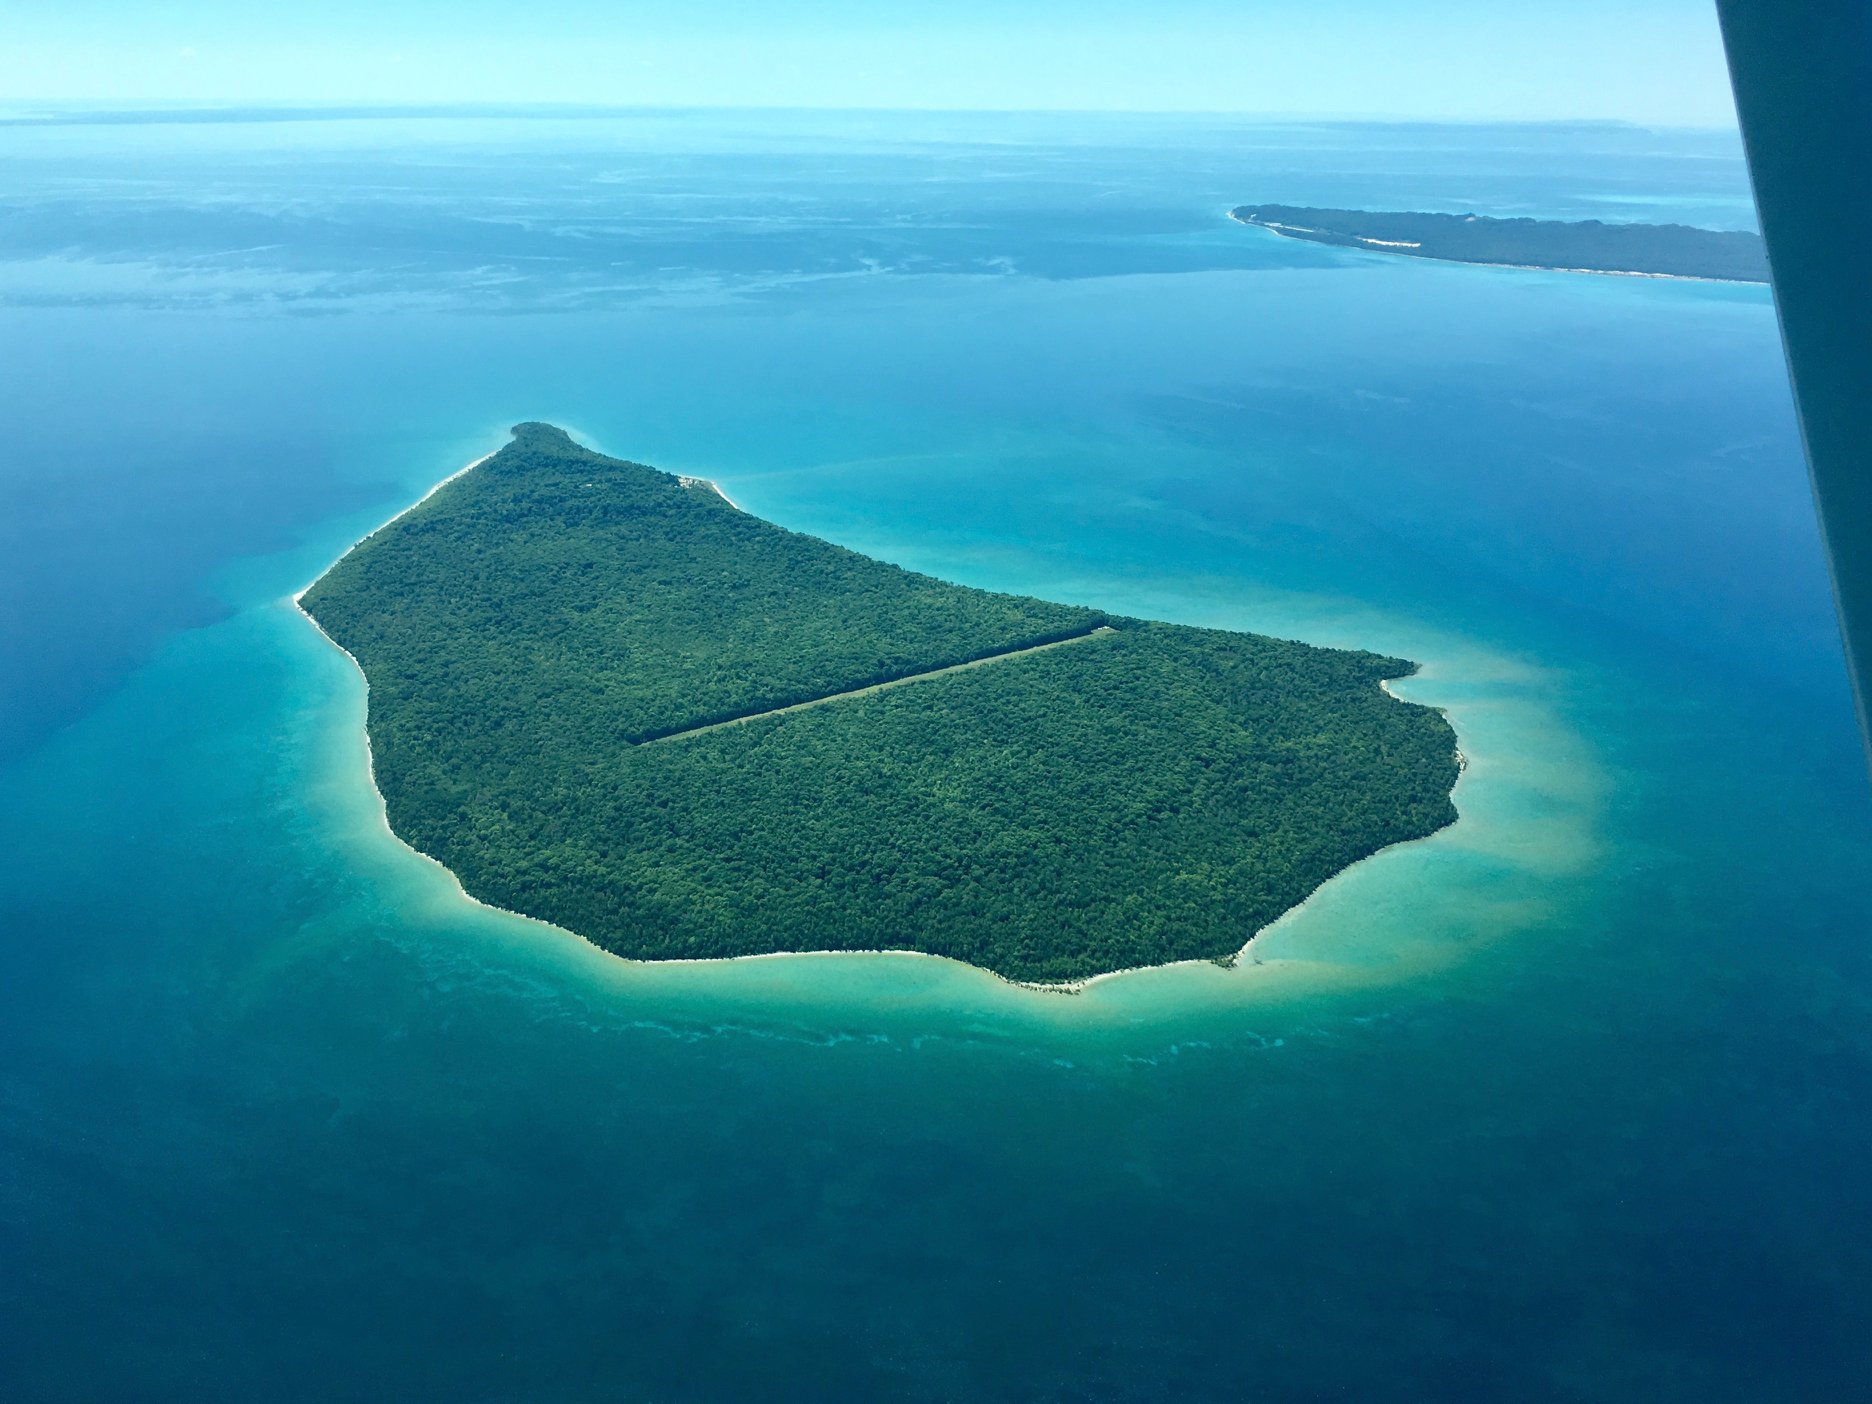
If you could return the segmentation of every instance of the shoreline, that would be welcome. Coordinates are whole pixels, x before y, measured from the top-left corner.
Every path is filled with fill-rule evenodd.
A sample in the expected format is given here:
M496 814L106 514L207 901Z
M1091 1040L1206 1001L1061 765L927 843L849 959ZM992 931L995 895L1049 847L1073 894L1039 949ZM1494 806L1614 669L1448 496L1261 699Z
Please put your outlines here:
M446 873L458 894L473 906L547 927L583 941L576 933L533 917L485 902L468 892L454 871L432 855L423 852L397 834L388 818L387 801L375 779L374 751L368 727L369 679L358 659L326 631L303 606L303 597L318 582L356 549L422 505L443 488L495 456L499 449L480 456L441 479L414 501L347 546L310 581L289 597L292 607L326 642L349 662L365 688L365 720L363 730L366 777L384 833L410 853Z
M446 486L492 458L499 449L482 455L438 481L417 499L354 541L329 563L310 581L290 597L297 607L306 593L320 580L359 547L422 505Z
M737 511L746 511L739 504L735 502L715 480L691 475L677 475L679 483L686 488L704 488L713 492L732 508Z
M890 956L942 961L985 975L1008 987L1040 994L1078 995L1100 982L1142 973L1208 965L1228 972L1240 969L1244 961L1255 967L1265 963L1251 956L1253 946L1266 934L1303 911L1324 887L1388 852L1444 834L1463 821L1459 805L1456 819L1429 834L1388 844L1330 875L1301 900L1252 933L1238 950L1226 958L1188 958L1154 965L1127 967L1059 981L1031 981L1017 979L954 957L896 947L758 952L728 956L645 959L615 953L577 932L545 919L487 902L470 893L451 867L405 840L389 822L387 800L376 782L374 752L369 731L369 679L358 659L327 632L303 606L303 595L356 549L422 505L444 487L497 455L497 448L444 477L414 501L347 546L310 581L287 598L294 610L325 642L347 660L363 685L365 705L363 733L366 780L384 833L405 850L444 873L458 896L473 907L528 923L573 940L604 957L643 969L671 966L723 965L754 960L847 956ZM1456 753L1458 772L1451 794L1452 805L1471 767L1458 732ZM707 486L738 512L742 510L712 480L678 475L685 487ZM1379 679L1378 686L1392 701L1417 706L1396 694L1390 684L1398 679ZM1408 676L1421 675L1421 665ZM1448 719L1448 708L1437 708Z
M1062 982L1024 982L997 976L1009 983L1041 993L1077 994L1102 981L1144 972L1208 965L1229 971L1239 969L1245 960L1252 967L1266 964L1252 953L1254 946L1274 929L1299 915L1324 888L1386 853L1445 834L1463 821L1462 809L1457 805L1457 818L1436 831L1415 839L1403 839L1373 851L1325 879L1302 899L1251 934L1241 948L1226 958L1187 959L1150 966L1129 967ZM1459 773L1451 791L1452 805L1471 769L1471 759L1463 749L1458 731L1455 755ZM1390 684L1401 679L1379 679L1378 687L1391 699L1406 705L1433 705L1422 703L1412 703L1395 692ZM1449 721L1448 708L1438 707L1445 717ZM1409 676L1421 676L1422 665ZM1456 731L1454 720L1449 720L1452 731Z
M1372 252L1458 266L1673 281L1683 281L1735 286L1772 287L1764 280L1626 270L1580 268L1524 263L1502 263L1444 257L1413 252L1422 245L1407 245L1377 240L1362 240L1361 245L1343 244L1308 238L1287 231L1286 227L1241 217L1231 208L1225 217L1247 228L1260 229L1285 239L1354 252Z

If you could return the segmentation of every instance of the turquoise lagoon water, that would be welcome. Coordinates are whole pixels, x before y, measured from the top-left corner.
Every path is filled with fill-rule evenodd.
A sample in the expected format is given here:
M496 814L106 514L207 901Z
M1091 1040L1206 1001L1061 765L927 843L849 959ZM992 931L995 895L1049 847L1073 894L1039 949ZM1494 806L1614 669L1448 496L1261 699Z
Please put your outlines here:
M455 121L93 125L0 128L4 701L0 798L0 1382L18 1399L1760 1400L1850 1397L1866 1367L1872 820L1768 297L1755 289L1444 267L1301 246L1227 225L1226 206L1266 199L1750 224L1746 184L1732 138L1611 128L1258 127L1169 119L781 118L755 114L579 122ZM287 602L356 536L534 416L611 452L713 477L757 513L947 577L1152 615L1401 652L1426 664L1401 690L1449 708L1469 758L1454 829L1355 867L1267 933L1241 968L1173 967L1046 995L912 955L641 967L462 901L446 875L391 840L364 777L362 682Z

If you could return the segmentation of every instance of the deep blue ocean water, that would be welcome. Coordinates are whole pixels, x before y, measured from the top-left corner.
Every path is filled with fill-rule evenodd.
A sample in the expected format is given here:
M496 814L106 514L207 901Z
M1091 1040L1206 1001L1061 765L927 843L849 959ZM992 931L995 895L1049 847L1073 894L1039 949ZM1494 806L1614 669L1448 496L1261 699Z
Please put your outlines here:
M795 116L751 113L571 121L465 119L0 127L0 1077L0 1396L24 1400L1829 1400L1856 1396L1871 1362L1872 816L1769 298L1763 289L1443 266L1297 244L1226 222L1229 205L1273 201L1752 225L1735 138L1602 127L1253 126L1214 119ZM1260 964L1170 968L1047 996L918 957L829 957L641 968L461 901L443 875L390 840L363 775L362 682L286 602L351 541L528 418L553 419L604 451L711 476L758 514L969 583L1409 655L1426 665L1405 691L1448 707L1470 758L1455 828L1352 869L1258 943Z

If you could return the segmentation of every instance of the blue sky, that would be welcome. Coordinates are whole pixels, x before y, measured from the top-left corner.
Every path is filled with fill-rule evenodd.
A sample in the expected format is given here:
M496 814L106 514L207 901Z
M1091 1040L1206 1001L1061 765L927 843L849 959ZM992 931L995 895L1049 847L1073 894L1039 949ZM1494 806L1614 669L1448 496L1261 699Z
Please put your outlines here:
M5 56L0 101L569 101L625 104L1202 111L1475 119L1610 118L1657 124L1728 125L1734 123L1712 0L941 0L531 0L449 0L327 0L284 8L255 0L0 0Z

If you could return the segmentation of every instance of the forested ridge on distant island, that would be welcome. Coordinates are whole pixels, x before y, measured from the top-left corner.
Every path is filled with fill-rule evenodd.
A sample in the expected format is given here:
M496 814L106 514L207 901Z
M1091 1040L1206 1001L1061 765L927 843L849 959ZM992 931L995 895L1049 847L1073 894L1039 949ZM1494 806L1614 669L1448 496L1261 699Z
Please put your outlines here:
M1224 959L1335 873L1387 845L1428 835L1454 820L1455 736L1440 711L1388 697L1378 683L1413 672L1409 661L1237 633L1149 622L941 582L768 523L735 509L709 485L595 454L545 424L521 424L508 446L357 545L303 595L302 606L366 673L375 774L395 833L452 869L475 898L561 925L622 956L644 959L722 957L784 951L906 949L957 958L1014 979L1049 982L1192 958Z
M1275 205L1247 205L1231 210L1231 218L1294 239L1373 252L1469 263L1603 273L1621 273L1763 283L1770 281L1764 240L1755 232L1711 230L1683 225L1499 218L1470 214L1387 212Z

